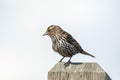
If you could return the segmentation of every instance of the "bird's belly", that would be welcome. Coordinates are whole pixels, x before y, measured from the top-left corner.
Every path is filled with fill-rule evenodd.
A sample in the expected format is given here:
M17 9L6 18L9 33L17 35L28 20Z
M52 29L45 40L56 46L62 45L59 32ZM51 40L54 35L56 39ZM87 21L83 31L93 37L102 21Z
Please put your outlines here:
M66 42L59 41L59 43L54 43L52 46L53 50L56 52L57 52L61 55L65 57L70 57L76 54L77 53L77 49L72 45Z

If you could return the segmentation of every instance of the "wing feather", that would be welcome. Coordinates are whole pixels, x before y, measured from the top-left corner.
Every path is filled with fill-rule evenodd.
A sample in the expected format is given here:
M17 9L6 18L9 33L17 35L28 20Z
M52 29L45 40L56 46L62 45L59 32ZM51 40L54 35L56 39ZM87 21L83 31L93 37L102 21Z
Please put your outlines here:
M65 32L63 35L66 39L68 43L69 43L75 47L78 51L78 52L82 52L83 50L81 46L79 44L69 33Z

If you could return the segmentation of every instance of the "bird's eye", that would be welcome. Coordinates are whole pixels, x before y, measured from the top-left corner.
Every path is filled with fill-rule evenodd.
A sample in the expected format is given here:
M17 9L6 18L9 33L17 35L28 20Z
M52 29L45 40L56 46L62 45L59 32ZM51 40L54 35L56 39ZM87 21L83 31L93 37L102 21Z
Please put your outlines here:
M48 33L49 32L52 30L48 29Z

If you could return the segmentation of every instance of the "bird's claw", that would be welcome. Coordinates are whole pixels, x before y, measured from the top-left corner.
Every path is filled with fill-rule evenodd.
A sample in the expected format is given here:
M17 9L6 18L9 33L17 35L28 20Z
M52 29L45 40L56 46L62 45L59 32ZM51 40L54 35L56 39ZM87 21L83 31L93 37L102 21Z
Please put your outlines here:
M68 66L70 66L68 65L72 62L70 61L69 61L64 64L66 68Z

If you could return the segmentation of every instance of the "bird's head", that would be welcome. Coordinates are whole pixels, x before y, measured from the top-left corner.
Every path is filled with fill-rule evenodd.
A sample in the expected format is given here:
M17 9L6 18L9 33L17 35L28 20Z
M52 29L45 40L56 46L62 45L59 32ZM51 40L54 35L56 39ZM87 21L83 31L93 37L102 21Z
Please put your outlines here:
M43 36L47 35L50 36L50 37L60 33L60 32L62 29L57 25L52 25L48 27L46 31L43 35Z

